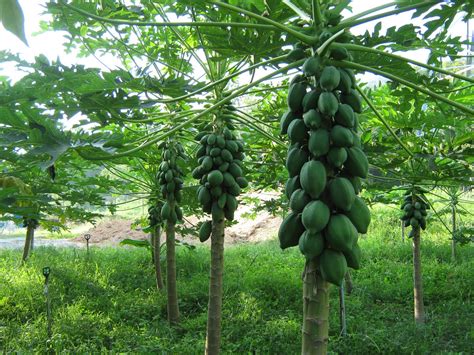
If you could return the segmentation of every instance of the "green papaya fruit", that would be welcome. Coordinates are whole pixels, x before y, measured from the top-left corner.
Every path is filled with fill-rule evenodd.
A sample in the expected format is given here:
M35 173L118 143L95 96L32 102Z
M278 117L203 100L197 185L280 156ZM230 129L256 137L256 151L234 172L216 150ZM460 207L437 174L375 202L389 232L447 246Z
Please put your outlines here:
M291 208L293 212L297 212L298 213L302 212L305 207L311 200L310 196L305 193L303 189L296 189L292 194L290 198L290 208Z
M209 183L212 187L217 186L223 183L224 178L222 172L218 170L213 170L208 174L207 179Z
M353 269L357 270L360 268L361 252L360 246L356 243L353 247L351 251L344 253L347 262L347 266L352 268Z
M305 230L303 225L301 221L301 216L298 214L293 212L288 214L281 224L279 228L278 235L279 240L281 249L284 249L298 245L299 240L301 236Z
M199 240L202 242L204 242L208 240L211 235L212 231L212 221L205 221L201 226L199 230Z
M317 129L321 127L322 123L322 118L320 113L314 109L311 109L303 114L303 120L306 126L311 129Z
M300 173L300 183L305 192L310 195L313 199L317 199L324 190L326 186L326 170L323 164L319 161L312 160L305 163L302 167ZM294 176L298 174L294 174Z
M243 172L240 166L239 166L235 161L231 163L228 170L231 175L235 178L237 178L243 175Z
M302 105L303 107L303 112L306 112L313 109L317 109L318 101L321 92L322 91L318 88L307 93L303 99Z
M317 57L311 57L307 59L304 63L302 67L303 74L307 77L314 76L318 74L320 70L320 58L316 56Z
M294 112L301 112L302 110L302 102L304 97L306 93L306 84L303 82L296 82L290 86L288 94L288 107Z
M308 138L308 132L305 124L303 120L301 119L294 119L290 124L287 132L291 142L293 143L297 143L297 142L301 143L305 142Z
M330 116L334 116L338 109L339 104L338 100L335 95L331 92L322 92L318 100L318 108L320 112L324 115Z
M349 56L349 54L346 48L342 47L332 47L330 51L330 57L337 60L344 60L348 58Z
M330 249L324 249L319 259L319 263L321 274L324 280L333 284L340 287L342 284L345 275L347 271L347 263L344 254L338 251Z
M289 151L289 152L287 156L286 165L286 167L289 173L290 177L295 177L293 176L299 175L300 171L305 163L308 161L309 155L305 150L298 148L294 148Z
M305 228L312 233L317 233L324 229L328 223L330 216L330 211L327 205L323 202L319 200L314 200L305 205L302 214L302 222Z
M168 220L170 218L171 214L171 210L170 206L168 202L165 202L162 207L161 212L161 216L162 220Z
M329 150L330 142L329 132L325 129L318 129L311 132L310 137L308 141L308 149L313 156L313 157L318 158L322 156L327 154Z
M353 187L351 183L348 179L341 177L336 177L330 181L328 185L329 189L329 195L331 199L332 204L339 209L346 211L350 211L352 207L355 200L355 192Z
M357 230L348 217L343 214L333 214L330 218L324 233L324 235L327 241L333 249L343 252L348 252L352 250L353 246L357 239Z
M346 104L339 104L338 110L336 113L335 117L335 121L339 124L345 127L349 128L353 127L354 123L354 112L351 106L350 106Z
M347 73L347 72L342 69L343 68L337 68L339 69L340 77L340 82L337 88L339 90L343 93L345 94L350 93L351 88L352 84L352 81L350 77Z
M341 168L347 158L347 153L345 149L346 148L338 147L331 147L328 153L327 154L327 160L329 164L336 168Z
M355 89L351 89L349 93L343 93L341 96L341 102L347 104L351 106L355 112L360 113L362 112L362 100L360 96Z
M211 200L211 195L209 190L203 186L200 186L199 190L198 188L198 200L201 205L203 205L209 203Z
M288 199L290 199L293 192L301 188L299 177L299 175L297 175L293 177L288 179L285 185L285 193Z
M322 89L327 91L329 92L335 90L338 86L340 82L340 75L339 71L336 67L332 66L327 66L322 70L320 78L319 83Z
M371 215L369 209L362 198L356 196L353 204L351 209L347 212L345 214L356 228L359 233L363 234L367 233L368 228L371 220Z
M344 165L345 169L349 174L363 178L366 178L368 174L368 161L366 156L364 152L359 148L355 147L350 147L352 148L347 148L347 159Z
M310 233L309 231L305 231L301 236L299 240L299 248L301 253L305 256L307 260L311 260L319 256L323 252L324 248L324 240L323 236L319 233Z
M282 135L287 134L287 131L290 124L293 120L297 118L297 115L290 110L288 110L281 116L280 123L280 134Z
M331 130L330 135L331 140L334 146L339 147L351 147L353 144L353 135L350 129L346 128L341 125L334 125Z

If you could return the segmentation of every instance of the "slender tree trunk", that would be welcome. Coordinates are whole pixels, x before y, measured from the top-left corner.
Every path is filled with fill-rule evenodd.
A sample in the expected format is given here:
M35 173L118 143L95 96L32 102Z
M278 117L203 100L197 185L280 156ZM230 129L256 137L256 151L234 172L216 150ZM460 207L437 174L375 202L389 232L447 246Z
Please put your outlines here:
M413 240L413 253L414 275L414 312L415 322L418 324L422 324L425 322L425 318L423 298L422 273L421 266L420 240L420 229L419 227L415 229Z
M161 229L158 225L157 227L153 228L152 235L152 242L153 260L155 271L157 289L162 290L164 286L163 283L161 267L160 249L161 245Z
M224 218L217 220L213 219L213 223L211 239L211 268L210 273L209 296L207 330L205 354L212 355L219 354L220 350L221 330L222 307L223 287L224 255L224 242L225 220Z
M344 282L339 289L339 304L340 330L340 335L342 336L346 336L347 334L346 312L345 299L344 286Z
M345 276L345 290L347 294L348 295L350 295L352 293L353 289L353 284L349 269L346 273Z
M302 355L327 354L329 319L329 283L325 282L317 270L316 261L311 261L306 264L303 276L303 318L302 341Z
M166 282L167 290L167 300L168 320L171 325L176 325L179 321L179 317L178 298L177 294L176 271L175 242L175 225L168 220L166 227L166 238L167 252L166 256L167 264L167 284ZM170 203L170 208L173 209L174 207L174 203ZM155 260L159 259L155 252Z
M452 261L455 261L456 259L456 242L455 238L456 230L456 208L455 204L452 204L452 234L451 249L451 253Z
M28 220L24 249L22 259L24 263L28 258L30 254L30 250L34 236L34 232L35 228L34 224L29 221Z
M401 222L401 232L402 242L406 241L405 240L405 225L403 219Z

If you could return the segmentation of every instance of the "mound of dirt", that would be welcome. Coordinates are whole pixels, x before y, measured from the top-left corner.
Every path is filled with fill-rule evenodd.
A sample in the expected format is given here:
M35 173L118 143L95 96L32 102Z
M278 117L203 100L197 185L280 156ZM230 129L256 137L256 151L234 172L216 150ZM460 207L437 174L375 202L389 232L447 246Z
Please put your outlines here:
M107 219L100 222L94 227L74 239L74 241L84 241L84 236L89 233L90 237L89 243L93 244L116 244L125 239L137 239L143 240L149 236L139 228L137 229L132 228L132 220L120 219Z
M241 204L237 210L235 216L235 220L239 222L225 229L225 244L229 245L249 242L252 243L260 242L275 238L281 221L281 217L276 217L267 212L259 212L255 218L244 217L251 214L252 210L252 205ZM74 239L74 241L84 241L84 236L90 233L90 243L95 244L116 244L125 239L133 239L142 240L146 239L150 236L144 232L138 227L133 229L131 225L133 221L124 219L108 219L100 221L96 226ZM190 244L200 244L197 236L188 235L182 236L177 234L176 238ZM200 220L195 216L188 216L185 220L185 227L195 227ZM262 201L268 200L277 196L273 193L264 194L260 193L257 195L246 195L257 198ZM205 242L210 244L210 241Z

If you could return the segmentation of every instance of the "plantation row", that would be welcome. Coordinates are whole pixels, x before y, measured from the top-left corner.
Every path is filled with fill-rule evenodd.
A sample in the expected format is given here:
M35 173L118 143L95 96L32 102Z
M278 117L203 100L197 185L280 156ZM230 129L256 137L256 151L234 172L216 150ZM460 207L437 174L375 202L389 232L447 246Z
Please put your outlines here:
M468 123L474 112L470 98L474 78L439 66L445 57L463 58L463 41L451 38L448 29L456 16L470 17L474 6L458 2L418 1L388 3L350 16L350 1L330 2L317 0L282 3L274 1L210 1L156 2L142 0L133 6L120 3L86 3L75 1L48 2L47 9L51 17L41 28L68 30L66 47L98 57L110 51L119 69L94 69L79 65L67 66L39 55L33 64L5 51L2 59L27 72L19 81L4 80L0 92L0 132L5 140L1 154L0 211L3 219L21 218L27 228L23 262L28 259L36 227L65 228L70 221L96 221L99 207L114 213L121 204L105 202L108 196L125 196L149 201L148 222L141 221L151 235L156 284L160 291L166 285L167 315L170 326L178 326L181 316L177 280L176 233L187 232L180 224L187 216L198 215L205 219L194 232L202 242L211 239L210 275L205 353L218 355L221 347L225 228L234 221L242 189L280 188L285 198L255 207L280 212L285 216L278 233L281 250L298 246L304 260L302 354L326 354L329 340L329 284L339 287L349 278L348 267L359 270L364 252L357 241L370 230L371 214L366 202L396 202L402 206L400 217L413 242L414 311L416 324L425 324L420 248L422 230L428 228L427 211L447 191L452 222L449 227L435 208L431 217L440 220L452 240L453 260L457 242L470 242L469 233L457 226L462 188L470 185L473 157ZM4 27L26 43L22 11L17 0L7 0L0 11ZM384 20L409 14L423 23L424 33L410 23L380 31ZM423 47L430 55L426 63L393 54ZM373 90L360 81L366 71L391 81ZM166 283L162 281L161 230L166 238ZM351 34L350 29L379 20L365 35ZM68 130L62 120L73 124Z

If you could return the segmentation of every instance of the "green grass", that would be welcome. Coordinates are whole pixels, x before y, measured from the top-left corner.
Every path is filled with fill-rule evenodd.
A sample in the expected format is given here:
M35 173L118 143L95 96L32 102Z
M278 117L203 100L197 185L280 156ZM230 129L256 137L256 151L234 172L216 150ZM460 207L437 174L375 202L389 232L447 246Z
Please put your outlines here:
M203 246L192 251L180 246L177 257L178 281L182 320L179 327L169 328L166 321L166 296L156 291L153 272L147 251L138 249L110 248L93 249L88 259L84 250L44 248L37 248L26 266L20 267L20 250L0 250L0 352L26 353L47 352L46 319L42 267L50 266L52 270L50 282L54 322L52 339L49 344L55 351L72 353L123 352L141 353L162 352L185 354L203 352L205 338L209 258L209 249ZM362 269L352 273L355 288L353 293L346 297L348 330L348 337L339 337L338 304L337 289L332 287L330 325L330 351L351 354L389 353L394 354L463 353L474 353L474 339L472 295L474 288L474 252L471 246L459 248L458 262L451 263L449 242L445 232L435 223L422 238L422 254L426 312L429 319L425 327L415 328L413 320L411 246L409 241L401 242L398 222L389 209L377 210L368 236L359 241L364 252ZM295 354L300 352L300 333L302 314L302 284L301 277L304 261L297 249L281 252L276 241L254 245L241 245L227 249L225 259L222 348L224 353L250 353Z

